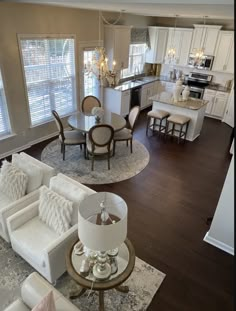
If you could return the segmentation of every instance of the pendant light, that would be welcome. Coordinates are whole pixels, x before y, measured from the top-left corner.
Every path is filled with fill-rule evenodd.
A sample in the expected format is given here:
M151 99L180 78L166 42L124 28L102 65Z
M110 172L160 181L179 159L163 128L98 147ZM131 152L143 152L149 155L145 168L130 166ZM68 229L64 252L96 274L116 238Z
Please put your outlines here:
M199 49L196 50L195 56L195 60L194 62L195 66L199 66L201 64L204 54L203 39L204 27L201 34L200 45ZM206 18L209 16L203 16L203 22L205 28Z
M171 44L167 52L167 60L169 63L170 64L174 64L176 60L176 50L174 42L176 30L177 19L178 15L175 15L175 21L174 30L172 34L171 43Z

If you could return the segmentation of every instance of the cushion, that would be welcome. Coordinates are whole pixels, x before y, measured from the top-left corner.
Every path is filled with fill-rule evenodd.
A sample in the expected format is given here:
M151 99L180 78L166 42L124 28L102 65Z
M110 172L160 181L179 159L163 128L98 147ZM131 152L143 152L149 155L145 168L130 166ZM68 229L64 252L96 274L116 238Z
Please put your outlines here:
M30 309L25 305L21 299L18 299L11 304L5 309L3 310L6 311L28 311L32 310Z
M50 183L50 189L54 191L69 200L73 202L73 208L71 225L78 223L78 209L80 204L88 194L85 190L82 189L70 182L58 176L55 176L51 178Z
M32 310L33 311L56 311L55 304L53 296L53 292L51 291L50 291Z
M146 114L150 117L156 118L158 119L162 119L168 116L169 116L169 112L162 110L152 110L150 111Z
M70 228L71 224L71 217L73 209L73 203L55 192L49 189L45 186L40 187L39 208L39 218L59 234L63 234Z
M15 166L11 163L5 160L4 160L2 165L0 177L0 191L4 193L9 199L14 201L19 199L25 195L28 180L28 176L20 169Z
M172 114L174 115L169 116L167 120L170 122L176 123L182 125L190 121L191 119L189 117L181 115L176 114Z
M38 166L28 161L25 161L23 157L19 154L13 154L12 157L12 163L17 167L27 174L28 178L27 188L26 189L26 193L29 193L37 189L41 186L43 178L43 173L42 169Z

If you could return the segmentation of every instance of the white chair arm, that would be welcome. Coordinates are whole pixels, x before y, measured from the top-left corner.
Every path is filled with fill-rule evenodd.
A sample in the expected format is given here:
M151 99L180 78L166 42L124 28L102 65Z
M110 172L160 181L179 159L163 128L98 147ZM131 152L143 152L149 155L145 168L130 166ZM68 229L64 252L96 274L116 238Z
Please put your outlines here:
M9 234L18 228L30 220L38 215L38 209L39 201L35 201L27 207L26 207L8 218L7 221L7 223Z

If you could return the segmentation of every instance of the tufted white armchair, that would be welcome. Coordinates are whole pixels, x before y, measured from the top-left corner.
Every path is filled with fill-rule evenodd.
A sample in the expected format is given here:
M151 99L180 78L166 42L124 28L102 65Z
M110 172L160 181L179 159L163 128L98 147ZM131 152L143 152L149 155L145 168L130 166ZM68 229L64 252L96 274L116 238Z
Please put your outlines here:
M60 195L73 202L73 207L71 227L64 233L60 235L39 218L39 200L35 202L8 218L8 229L13 250L19 254L23 258L51 283L58 279L66 270L65 253L68 246L78 235L78 208L81 201L85 196L95 193L95 191L62 174L59 174L51 178L49 188Z
M13 200L8 197L7 194L0 191L0 236L9 243L10 241L7 226L7 218L15 213L19 211L38 199L39 193L36 189L31 192L26 193L26 195L21 198L17 200ZM18 161L20 161L26 165L32 164L37 167L40 171L42 175L41 181L41 185L44 185L48 186L50 178L55 175L55 170L51 167L23 152L22 152L18 155ZM12 164L16 160L16 154L12 154Z

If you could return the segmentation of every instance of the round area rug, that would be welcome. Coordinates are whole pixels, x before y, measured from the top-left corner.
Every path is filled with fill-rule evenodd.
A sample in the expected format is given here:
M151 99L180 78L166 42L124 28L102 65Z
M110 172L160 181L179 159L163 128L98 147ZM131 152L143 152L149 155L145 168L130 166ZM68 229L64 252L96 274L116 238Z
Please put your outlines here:
M60 151L61 147L59 139L51 142L42 150L41 161L55 168L57 173L61 172L62 173L73 178L82 183L87 184L105 184L117 182L131 178L141 172L147 165L149 161L149 153L143 144L133 139L133 153L130 152L130 146L126 147L126 142L120 142L116 143L116 151L115 156L110 158L110 170L108 170L108 166L107 159L100 159L96 157L94 163L94 171L91 171L91 160L84 159L84 151L80 150L80 146L66 146L65 161L63 161L61 152Z

